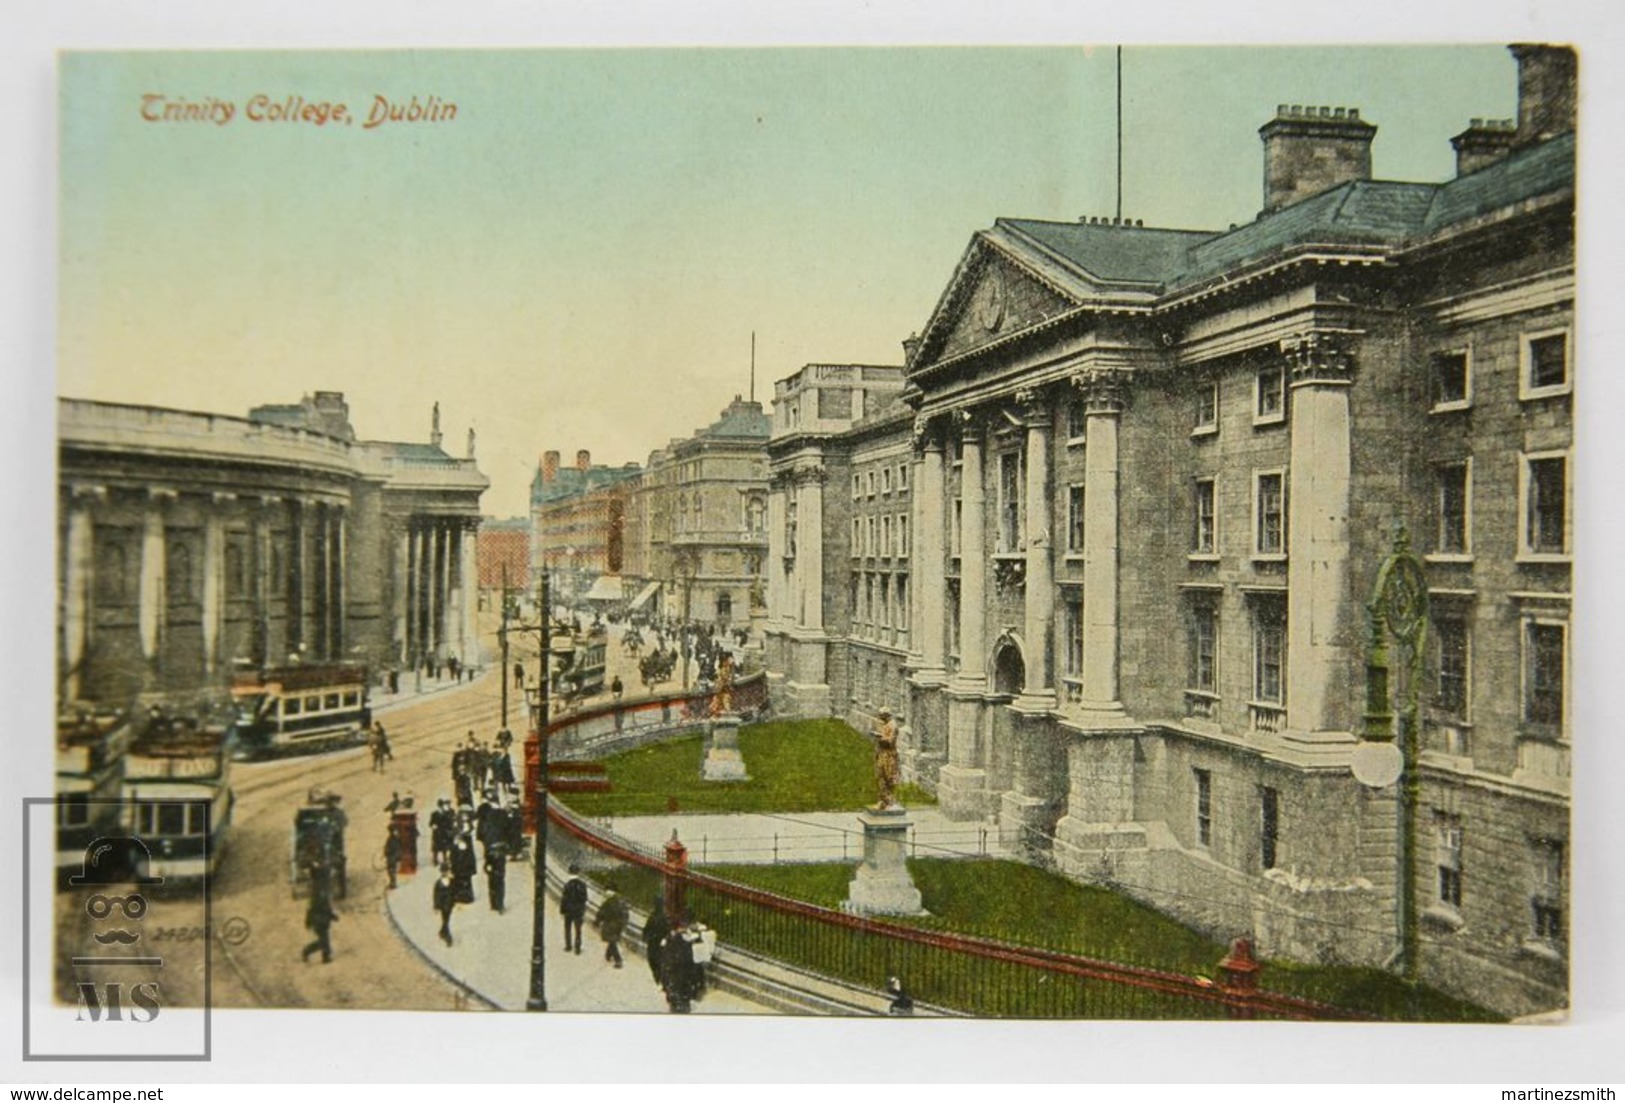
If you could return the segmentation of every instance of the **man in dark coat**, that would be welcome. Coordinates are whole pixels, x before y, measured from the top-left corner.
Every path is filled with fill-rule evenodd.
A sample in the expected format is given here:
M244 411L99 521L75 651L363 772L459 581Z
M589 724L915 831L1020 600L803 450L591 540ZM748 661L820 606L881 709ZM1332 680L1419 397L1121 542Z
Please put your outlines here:
M573 863L569 868L571 876L564 886L561 895L560 909L564 920L565 950L579 955L582 951L582 934L588 903L588 889L584 880L579 876L580 866Z
M525 669L522 662L515 662L513 667L514 689L525 689Z
M678 929L669 934L664 942L662 957L664 987L669 1009L674 1013L690 1013L693 1001L700 997L704 989L704 975L702 967L695 960L692 940L685 931Z
M397 876L402 854L402 843L398 833L392 825L387 833L384 854L386 868L389 879L389 889L397 889Z
M489 903L492 910L500 914L505 913L505 894L506 858L505 849L501 845L487 848L485 854L485 868L487 876Z
M330 941L330 926L339 919L326 892L313 892L305 922L306 927L314 933L315 939L304 947L301 959L308 962L310 955L318 950L321 950L323 963L332 962L333 953Z
M502 829L495 791L487 789L476 812L475 827L475 838L481 845L486 858L489 859L492 848L501 845Z
M663 902L658 899L643 927L643 938L645 951L652 976L657 986L663 987L663 944L670 933L670 924L665 912Z
M438 802L436 810L430 817L432 848L432 860L435 865L442 865L448 861L454 837L455 818L449 798L441 797Z
M457 903L473 903L475 899L473 887L473 879L478 870L478 862L467 834L458 836L452 846L450 863Z
M629 907L625 899L612 890L599 905L596 915L596 923L606 947L605 960L619 970L624 964L618 943L624 934L629 918Z
M433 908L441 916L441 925L438 933L442 941L449 947L454 943L450 927L451 917L457 903L456 892L449 867L442 866L440 876L433 888Z

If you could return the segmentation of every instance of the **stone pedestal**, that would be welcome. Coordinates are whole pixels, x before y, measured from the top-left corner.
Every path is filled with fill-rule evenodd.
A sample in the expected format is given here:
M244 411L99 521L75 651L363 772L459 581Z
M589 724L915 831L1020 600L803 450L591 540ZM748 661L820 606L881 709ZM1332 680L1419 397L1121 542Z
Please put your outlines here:
M868 808L858 817L864 828L864 859L850 885L848 899L842 907L848 912L865 915L923 915L920 891L914 886L906 865L906 850L908 830L912 825L905 808L895 805L884 809Z
M726 714L707 721L706 755L702 767L702 778L707 781L741 781L749 779L738 745L738 730L742 721L738 715Z

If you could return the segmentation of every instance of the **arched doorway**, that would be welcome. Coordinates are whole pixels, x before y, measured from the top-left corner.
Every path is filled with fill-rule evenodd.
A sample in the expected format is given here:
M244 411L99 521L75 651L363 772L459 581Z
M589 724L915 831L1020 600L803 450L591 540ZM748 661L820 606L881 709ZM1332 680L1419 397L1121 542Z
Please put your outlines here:
M993 677L995 693L1002 696L1017 696L1025 685L1025 664L1019 645L1014 639L1007 636L1000 640L996 646L993 661Z

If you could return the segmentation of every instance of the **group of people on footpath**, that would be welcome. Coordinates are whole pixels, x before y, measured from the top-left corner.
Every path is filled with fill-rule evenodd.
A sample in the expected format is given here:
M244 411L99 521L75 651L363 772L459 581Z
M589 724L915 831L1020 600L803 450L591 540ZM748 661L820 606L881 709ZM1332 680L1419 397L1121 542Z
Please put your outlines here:
M710 960L710 943L699 928L670 922L663 900L657 900L642 929L643 939L653 981L663 990L669 1009L674 1013L690 1013L693 1003L702 997L706 988L705 964ZM628 901L609 883L592 919L604 946L604 961L617 970L625 966L620 944L630 927L631 911ZM578 863L569 865L569 878L561 889L559 909L563 923L565 953L583 953L583 933L591 896Z

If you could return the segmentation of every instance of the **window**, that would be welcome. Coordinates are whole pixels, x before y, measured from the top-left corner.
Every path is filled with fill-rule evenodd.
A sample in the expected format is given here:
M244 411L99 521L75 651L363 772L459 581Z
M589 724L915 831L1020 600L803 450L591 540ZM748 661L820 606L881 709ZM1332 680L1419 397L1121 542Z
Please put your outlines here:
M1436 551L1444 555L1466 555L1469 551L1469 517L1470 473L1469 461L1440 465L1435 469L1438 516Z
M879 606L877 620L882 627L890 627L891 623L890 606L890 576L883 575L879 576Z
M891 494L891 469L888 467L881 470L881 490L883 494Z
M908 575L897 575L894 589L897 617L897 625L900 630L906 632L909 626Z
M1067 538L1066 551L1080 554L1084 549L1084 487L1080 485L1068 486L1067 527Z
M894 549L892 541L892 519L889 515L881 519L881 534L880 555L889 558L893 553Z
M1538 839L1531 844L1533 882L1532 893L1532 932L1535 939L1548 943L1560 943L1564 936L1563 878L1564 868L1564 845L1561 841Z
M174 605L194 602L192 574L192 555L187 545L180 542L171 534L166 541L165 572L165 599L167 604Z
M908 525L908 516L899 514L896 519L897 549L897 555L901 558L906 558L910 555Z
M1212 600L1201 598L1192 602L1190 610L1189 631L1189 657L1188 688L1207 693L1216 692L1216 649L1218 616L1216 605Z
M1255 398L1254 425L1278 423L1285 420L1285 374L1282 368L1272 368L1260 369L1255 378Z
M1284 600L1257 601L1254 609L1253 624L1254 674L1253 681L1253 699L1262 703L1278 705L1284 704L1285 630Z
M1434 705L1442 712L1458 717L1467 716L1469 666L1468 661L1468 634L1466 621L1460 617L1440 617L1435 620L1434 627L1438 650L1438 673Z
M1255 483L1255 555L1263 556L1284 555L1286 550L1285 538L1286 526L1284 476L1282 472L1258 473Z
M1522 341L1522 368L1520 380L1520 396L1524 400L1568 393L1570 386L1568 359L1568 334L1565 330L1525 335Z
M1525 555L1564 555L1568 553L1568 459L1565 453L1526 456L1522 480L1523 514L1523 547L1519 550Z
M1196 480L1193 487L1193 517L1192 554L1210 555L1216 553L1216 514L1215 481L1210 478Z
M998 548L999 552L1014 552L1020 550L1022 535L1022 458L1019 452L1007 452L999 456L999 537Z
M1084 638L1083 625L1083 607L1081 591L1075 588L1066 588L1063 599L1064 666L1063 673L1067 679L1081 679L1083 671ZM1074 687L1069 687L1069 697ZM1081 700L1081 686L1078 691Z
M861 575L855 571L850 577L849 598L849 617L855 624L859 619L859 600L861 584Z
M302 701L298 698L285 698L282 703L282 714L285 718L299 715L302 711Z
M876 493L876 476L874 470L867 471L866 479L867 491L867 496L873 498Z
M1193 435L1215 433L1218 429L1218 382L1213 380L1198 384L1194 397L1193 426Z
M1434 353L1430 359L1430 381L1432 408L1435 412L1464 408L1470 404L1469 359L1467 350L1452 350Z
M1208 770L1197 768L1193 770L1196 789L1196 834L1198 845L1208 848L1212 843L1212 795L1211 774Z
M877 523L877 517L871 516L866 519L866 555L875 556L879 554L879 543Z
M908 463L898 465L896 485L898 493L905 493L908 489Z
M955 498L952 505L952 532L951 555L958 558L961 554L962 545L963 513L962 502L961 498Z
M1268 870L1276 867L1279 832L1279 795L1277 789L1266 787L1261 789L1261 818L1260 851L1262 868Z
M1566 637L1566 626L1559 623L1526 621L1525 656L1524 719L1529 724L1557 727L1564 722L1564 692Z
M855 501L862 497L862 478L860 474L854 473L852 477L852 496Z
M861 541L862 535L862 520L858 518L852 518L851 557L856 558L860 557L862 553Z
M248 537L242 533L232 533L227 536L224 552L224 578L226 597L233 600L244 599L250 596L249 573L247 569L249 554Z
M1085 440L1087 418L1085 401L1081 398L1075 398L1068 404L1066 414L1066 431L1069 444L1080 444Z
M1459 909L1462 901L1462 858L1463 836L1460 817L1437 810L1434 815L1436 863L1437 867L1437 901L1450 909Z

